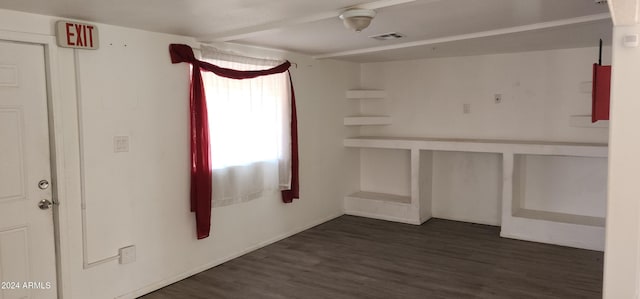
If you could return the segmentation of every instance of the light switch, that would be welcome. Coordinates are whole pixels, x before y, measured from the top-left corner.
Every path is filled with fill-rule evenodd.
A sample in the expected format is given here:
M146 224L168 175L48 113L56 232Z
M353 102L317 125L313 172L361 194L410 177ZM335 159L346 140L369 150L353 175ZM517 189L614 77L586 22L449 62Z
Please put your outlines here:
M122 152L128 152L129 150L129 136L114 136L114 151L115 153Z

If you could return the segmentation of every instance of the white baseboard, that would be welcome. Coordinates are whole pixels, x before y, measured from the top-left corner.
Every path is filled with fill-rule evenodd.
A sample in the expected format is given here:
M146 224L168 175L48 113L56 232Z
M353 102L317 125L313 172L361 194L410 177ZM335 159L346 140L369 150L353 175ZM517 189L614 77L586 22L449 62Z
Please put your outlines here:
M183 272L179 274L144 287L129 293L118 296L117 299L133 299L149 293L194 275L246 254L271 244L289 237L311 228L329 221L345 214L343 213L338 213L301 227L296 228L290 231L267 240L241 251L219 259L196 268Z

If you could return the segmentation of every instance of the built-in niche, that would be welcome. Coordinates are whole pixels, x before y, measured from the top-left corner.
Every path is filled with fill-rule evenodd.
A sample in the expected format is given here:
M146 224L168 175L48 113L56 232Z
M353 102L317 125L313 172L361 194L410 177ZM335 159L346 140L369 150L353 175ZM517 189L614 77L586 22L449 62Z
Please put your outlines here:
M583 225L604 226L606 206L607 159L598 157L580 157L537 155L521 155L514 155L514 175L512 215L518 217L545 220Z

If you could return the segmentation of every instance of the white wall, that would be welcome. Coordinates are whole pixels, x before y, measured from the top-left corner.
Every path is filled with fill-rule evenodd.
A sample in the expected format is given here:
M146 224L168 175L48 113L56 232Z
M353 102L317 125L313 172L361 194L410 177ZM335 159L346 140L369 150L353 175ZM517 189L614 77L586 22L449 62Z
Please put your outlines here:
M525 209L599 217L605 217L606 212L607 170L607 159L603 158L518 155L515 162L515 168L518 172L516 176L519 180L516 184L518 194L514 194L514 200L519 200L519 207Z
M360 189L372 192L392 194L404 196L410 196L411 192L411 188L410 184L411 180L411 154L409 150L370 149L360 149L361 157L376 161L376 163L368 163L368 161L362 162L360 168ZM390 177L395 178L390 181Z
M192 38L143 31L99 24L101 49L94 51L78 51L75 58L73 50L60 48L57 62L61 66L53 79L58 81L62 90L64 131L56 137L64 143L65 153L62 166L66 174L65 191L60 204L67 218L61 220L63 280L66 298L95 298L134 297L298 231L342 214L342 197L350 190L356 189L350 178L357 178L358 156L343 149L342 113L345 109L344 91L358 86L359 65L327 60L318 62L306 56L230 45L218 45L244 54L288 58L299 65L292 70L298 105L300 143L301 199L291 204L282 204L278 193L243 204L213 209L212 236L199 242L195 237L194 215L189 212L188 64L171 65L168 53L169 43L187 43L198 46ZM84 181L87 215L88 258L90 262L117 254L118 248L129 245L137 246L137 262L125 265L111 262L82 270L82 250L80 202L82 179ZM55 18L0 10L0 30L52 35ZM131 147L129 153L113 153L113 137L117 135L130 135ZM80 147L84 155L85 176L80 176ZM80 102L80 118L77 113L76 86ZM79 69L77 87L75 66Z
M592 64L597 61L598 48L584 48L517 53L362 64L361 85L366 88L383 89L389 94L385 103L362 104L362 112L370 114L391 114L393 125L361 128L361 134L367 136L390 136L428 137L586 142L607 143L608 128L570 127L569 120L570 115L590 115L591 103L590 85L592 73ZM486 154L452 153L437 152L434 156L433 177L433 215L437 217L496 225L500 224L501 163L498 156ZM593 171L595 175L582 178L579 182L568 176L564 182L551 163L546 167L530 168L526 174L531 186L542 187L528 189L525 200L528 206L587 215L604 216L606 163L594 159L591 164L567 163L567 173L578 174L584 171ZM555 183L560 186L567 184L600 188L595 193L562 189L555 197L569 195L570 201L550 206L544 180L550 174L559 179ZM363 151L361 165L378 163L376 158ZM609 63L610 48L605 47L603 63ZM502 94L502 103L494 103L494 94ZM470 114L463 113L463 104L470 104ZM396 177L388 175L389 184L393 185ZM363 186L370 180L364 173ZM590 203L585 206L582 201Z
M493 225L501 225L501 202L500 198L502 177L502 158L500 154L452 152L434 152L432 174L432 215L435 217L454 220Z
M638 298L640 293L639 281L640 277L640 211L638 191L640 167L640 137L637 114L640 109L640 88L637 81L640 76L640 48L627 48L622 45L622 40L625 35L632 34L640 34L640 25L633 26L614 26L613 49L611 103L611 132L609 154L609 172L605 259L604 298L612 299L623 298Z

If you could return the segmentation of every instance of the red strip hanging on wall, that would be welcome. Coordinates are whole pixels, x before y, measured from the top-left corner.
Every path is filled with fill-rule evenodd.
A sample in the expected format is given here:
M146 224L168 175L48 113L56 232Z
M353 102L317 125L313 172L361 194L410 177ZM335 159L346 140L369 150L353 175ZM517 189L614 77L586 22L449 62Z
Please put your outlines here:
M599 62L593 65L593 74L592 97L592 122L594 123L600 120L610 120L610 96L611 74L611 66L602 65L602 40L600 40L599 55Z

